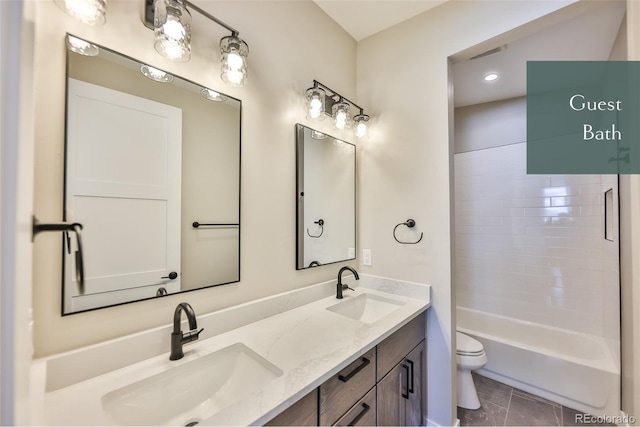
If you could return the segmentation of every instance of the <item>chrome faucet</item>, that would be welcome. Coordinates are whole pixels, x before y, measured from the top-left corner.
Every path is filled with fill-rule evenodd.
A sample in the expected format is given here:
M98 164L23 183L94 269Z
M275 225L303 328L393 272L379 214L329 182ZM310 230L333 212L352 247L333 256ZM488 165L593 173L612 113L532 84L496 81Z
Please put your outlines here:
M354 274L356 280L359 280L359 276L356 270L351 267L347 266L340 268L338 275L337 289L337 293L336 298L339 299L343 299L343 290L349 289L354 290L347 285L342 284L342 275L345 270L348 270Z
M182 345L197 340L203 329L197 330L197 322L195 313L192 307L188 303L184 302L177 306L174 313L173 330L171 337L171 349L170 360L180 360L184 355ZM190 330L184 334L181 330L181 314L184 310L189 324Z

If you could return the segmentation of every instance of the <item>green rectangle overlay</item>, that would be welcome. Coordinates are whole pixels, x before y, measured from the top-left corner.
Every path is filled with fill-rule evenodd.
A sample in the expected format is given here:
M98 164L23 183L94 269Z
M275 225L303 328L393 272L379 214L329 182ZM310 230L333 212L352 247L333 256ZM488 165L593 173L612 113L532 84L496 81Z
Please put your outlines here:
M527 61L527 174L640 174L640 62L634 61Z

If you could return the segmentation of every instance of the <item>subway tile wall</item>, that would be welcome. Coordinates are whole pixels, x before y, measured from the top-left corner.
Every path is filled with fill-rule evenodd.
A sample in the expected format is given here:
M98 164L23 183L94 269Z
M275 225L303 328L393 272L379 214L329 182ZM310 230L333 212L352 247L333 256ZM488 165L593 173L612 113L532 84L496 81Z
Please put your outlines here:
M455 154L455 275L457 305L598 336L614 341L619 332L615 325L619 323L617 266L618 262L617 243L604 240L604 187L614 186L615 200L617 204L617 179L598 175L526 175L526 143L509 145Z

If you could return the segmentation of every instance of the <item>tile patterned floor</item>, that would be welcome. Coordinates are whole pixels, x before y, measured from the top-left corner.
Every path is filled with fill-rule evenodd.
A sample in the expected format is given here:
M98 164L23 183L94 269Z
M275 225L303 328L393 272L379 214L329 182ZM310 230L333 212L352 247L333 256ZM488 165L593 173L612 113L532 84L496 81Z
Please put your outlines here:
M511 387L474 373L473 377L482 407L477 410L457 409L457 413L461 426L572 426L583 425L575 421L575 415L581 413L575 410Z

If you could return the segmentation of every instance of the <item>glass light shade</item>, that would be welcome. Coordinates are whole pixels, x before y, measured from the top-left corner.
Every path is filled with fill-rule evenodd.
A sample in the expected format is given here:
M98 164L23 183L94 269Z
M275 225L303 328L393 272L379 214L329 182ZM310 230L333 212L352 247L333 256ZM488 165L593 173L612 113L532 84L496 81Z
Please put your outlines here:
M318 140L322 140L327 138L327 135L323 133L316 130L311 130L311 137L314 139Z
M170 74L163 71L147 65L141 65L140 70L143 75L148 78L155 81L164 83L168 83L173 81L174 79L173 75Z
M180 62L185 62L190 60L191 54L191 25L192 19L190 14L181 0L155 0L154 5L154 29L155 41L154 46L157 52L166 58L173 61Z
M243 86L247 78L247 67L248 45L238 37L234 36L229 36L221 38L220 45L222 57L221 62L221 79L226 83L232 86L238 87Z
M362 113L357 115L353 118L355 125L355 133L356 137L361 138L365 138L368 136L368 132L370 117L367 115Z
M344 130L349 128L351 124L350 113L350 105L343 101L341 101L334 104L332 108L332 115L334 122L334 126L339 130Z
M99 53L99 48L95 45L84 40L78 38L71 35L67 35L67 45L70 50L76 53L86 56L97 56Z
M204 98L212 101L221 102L225 101L228 99L226 96L219 93L213 90L207 88L203 88L200 93Z
M307 110L307 118L314 120L323 120L325 116L325 103L326 93L322 88L318 87L314 87L306 90Z
M68 14L84 23L91 25L103 25L106 21L106 0L54 0L57 6Z

